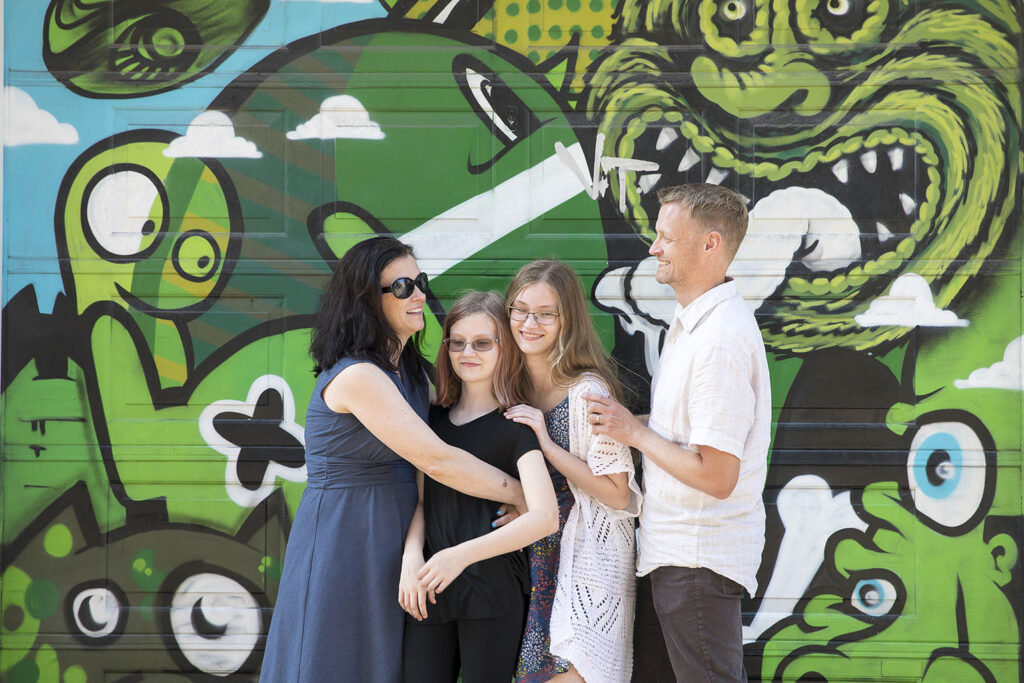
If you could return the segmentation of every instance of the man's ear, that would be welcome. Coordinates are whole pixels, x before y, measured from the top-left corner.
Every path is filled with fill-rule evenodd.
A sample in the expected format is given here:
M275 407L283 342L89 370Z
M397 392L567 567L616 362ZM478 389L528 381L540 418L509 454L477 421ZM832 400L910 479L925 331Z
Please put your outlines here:
M721 248L723 243L723 238L720 232L712 230L706 234L704 245L705 251L712 251Z

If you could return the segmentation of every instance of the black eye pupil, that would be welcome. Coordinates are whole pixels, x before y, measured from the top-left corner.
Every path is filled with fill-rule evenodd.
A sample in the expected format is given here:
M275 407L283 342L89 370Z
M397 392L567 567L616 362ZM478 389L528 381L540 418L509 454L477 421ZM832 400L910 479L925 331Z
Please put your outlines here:
M144 222L141 231L143 235L149 235L153 233L155 229L155 224L152 220L148 220Z
M929 483L935 486L941 486L948 480L948 474L947 470L952 461L948 452L940 449L933 452L928 459L926 469L926 473Z

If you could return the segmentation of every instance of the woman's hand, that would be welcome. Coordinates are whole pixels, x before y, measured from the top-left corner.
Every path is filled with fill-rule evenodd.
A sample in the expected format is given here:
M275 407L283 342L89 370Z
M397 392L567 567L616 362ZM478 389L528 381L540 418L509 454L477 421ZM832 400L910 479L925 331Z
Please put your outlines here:
M492 522L491 527L497 529L513 521L521 515L520 509L516 505L510 504L503 504L497 511L495 520Z
M404 555L402 561L399 590L399 602L402 608L414 618L420 621L427 617L427 603L428 597L431 603L436 604L436 600L433 591L429 591L421 585L417 575L424 565L422 553L417 556L412 554Z
M549 445L553 443L547 430L542 411L525 404L519 404L510 408L504 412L504 417L520 424L524 424L533 430L537 438L542 451L546 451Z
M417 574L421 587L432 593L440 593L471 563L459 545L436 552L422 567Z

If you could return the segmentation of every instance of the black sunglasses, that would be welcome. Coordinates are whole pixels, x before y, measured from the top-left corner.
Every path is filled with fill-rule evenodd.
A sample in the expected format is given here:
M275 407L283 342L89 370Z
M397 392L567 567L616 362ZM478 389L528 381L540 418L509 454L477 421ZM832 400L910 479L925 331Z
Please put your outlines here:
M402 277L395 280L389 285L381 288L382 293L390 292L398 299L405 299L410 297L414 291L414 287L418 287L422 293L426 293L428 284L428 274L420 272L415 278Z

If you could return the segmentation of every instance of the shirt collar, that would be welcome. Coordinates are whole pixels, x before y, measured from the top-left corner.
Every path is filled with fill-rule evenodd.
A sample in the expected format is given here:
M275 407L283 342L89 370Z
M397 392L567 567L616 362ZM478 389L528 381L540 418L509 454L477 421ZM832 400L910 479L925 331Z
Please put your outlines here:
M727 278L725 282L712 288L695 299L688 306L676 305L674 321L679 328L689 334L704 317L719 304L727 299L737 295L735 284L732 278Z

